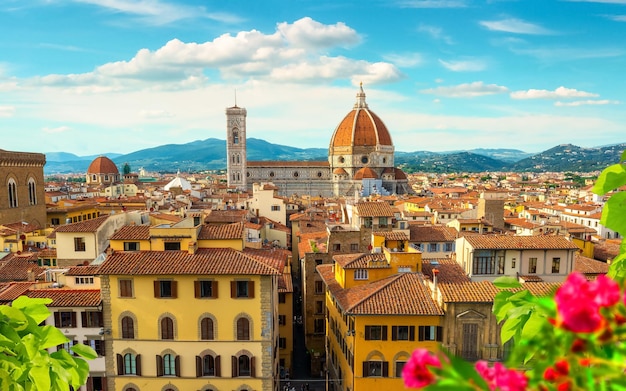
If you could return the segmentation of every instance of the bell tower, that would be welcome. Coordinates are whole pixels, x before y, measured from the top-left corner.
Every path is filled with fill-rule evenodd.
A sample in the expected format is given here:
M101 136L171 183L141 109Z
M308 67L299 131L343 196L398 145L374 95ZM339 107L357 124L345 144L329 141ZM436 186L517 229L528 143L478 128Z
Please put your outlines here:
M237 189L246 190L247 186L246 179L247 176L246 121L247 112L245 108L241 108L236 105L226 109L226 129L227 135L226 139L227 165L227 182L229 187L236 187Z

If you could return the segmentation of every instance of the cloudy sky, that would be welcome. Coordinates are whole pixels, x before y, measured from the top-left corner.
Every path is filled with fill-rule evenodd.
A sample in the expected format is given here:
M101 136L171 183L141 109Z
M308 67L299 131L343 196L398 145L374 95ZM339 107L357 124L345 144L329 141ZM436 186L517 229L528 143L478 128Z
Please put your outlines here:
M352 107L361 82L370 108L385 121L398 151L445 151L479 148L513 148L536 153L564 143L590 147L626 142L626 0L567 1L463 0L364 0L357 1L297 0L184 0L0 0L0 149L39 152L70 152L81 156L105 153L127 153L164 144L181 144L209 138L225 139L225 108L236 104L248 110L248 136L295 147L327 147L334 129Z

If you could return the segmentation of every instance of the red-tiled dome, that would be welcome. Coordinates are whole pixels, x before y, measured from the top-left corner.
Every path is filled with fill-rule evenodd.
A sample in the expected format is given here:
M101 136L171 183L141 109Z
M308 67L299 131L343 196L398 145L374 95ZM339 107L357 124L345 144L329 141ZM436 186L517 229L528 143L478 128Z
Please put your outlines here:
M343 168L339 167L337 168L335 168L333 172L334 175L348 175L348 173Z
M395 168L395 179L398 180L407 180L408 178L406 174L400 169L399 168Z
M339 147L362 146L393 145L390 134L382 120L374 113L370 111L365 101L365 95L362 86L357 94L357 100L352 111L348 113L336 128L330 142L330 148Z
M104 156L100 156L93 160L89 166L87 172L89 174L119 174L118 168L113 161L108 158Z
M355 180L368 179L376 179L379 177L378 176L374 170L368 167L363 167L355 173L354 178Z

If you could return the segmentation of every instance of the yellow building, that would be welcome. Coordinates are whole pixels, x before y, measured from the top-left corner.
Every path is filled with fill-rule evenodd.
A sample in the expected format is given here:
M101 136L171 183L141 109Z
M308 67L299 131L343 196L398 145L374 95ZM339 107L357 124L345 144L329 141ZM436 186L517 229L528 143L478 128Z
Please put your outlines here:
M278 345L278 270L239 251L221 248L192 251L155 251L111 252L100 268L104 313L104 330L107 351L114 353L107 356L106 368L109 389L122 391L135 390L278 390L278 355L275 349Z
M328 390L348 390L353 391L383 389L395 390L403 389L402 368L415 348L422 347L434 351L438 349L442 337L443 311L434 300L421 272L421 253L412 249L400 234L383 241L385 235L392 235L397 233L373 234L373 254L360 254L335 255L333 265L321 265L316 267L326 286L327 327L326 332Z
M93 219L100 216L97 202L81 200L60 200L55 204L49 205L46 210L47 214L47 226L53 228L63 224L74 223Z

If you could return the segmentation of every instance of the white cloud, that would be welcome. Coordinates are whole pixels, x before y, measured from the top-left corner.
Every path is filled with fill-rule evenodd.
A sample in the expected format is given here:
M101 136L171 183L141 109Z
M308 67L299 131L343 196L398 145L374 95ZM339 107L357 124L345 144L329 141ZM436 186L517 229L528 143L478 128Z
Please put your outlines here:
M52 128L49 127L45 127L41 130L45 133L50 134L57 134L67 132L71 130L71 128L67 126L61 126Z
M418 32L425 32L433 38L444 42L448 44L453 44L452 38L444 34L442 28L435 26L431 26L422 24L418 28Z
M598 97L598 94L568 88L561 86L552 91L547 90L531 89L523 91L515 91L510 93L511 99L568 99L590 97Z
M397 5L404 8L463 8L467 7L467 2L464 0L401 0L396 2Z
M400 67L404 67L408 68L417 66L423 64L423 58L421 54L417 53L408 53L404 54L388 54L383 56L384 59Z
M139 116L143 118L149 119L153 119L168 118L172 117L175 115L165 110L151 109L153 110L142 110L139 112Z
M487 66L485 62L481 60L469 60L449 61L445 61L440 59L439 63L447 69L456 72L472 72L485 70Z
M615 100L583 100L585 101L563 102L559 101L555 102L555 106L562 107L568 107L566 106L574 107L588 105L607 105L620 104L620 102Z
M0 106L0 118L5 118L12 117L15 113L16 110L14 106Z
M605 17L614 21L621 22L626 22L626 15L608 15Z
M277 30L287 43L297 47L318 49L337 46L342 47L349 47L360 43L361 39L355 30L345 25L345 23L339 22L333 25L324 25L308 17L305 17L296 21L292 24L286 23L278 23Z
M538 25L512 18L493 21L480 21L479 24L488 29L493 31L497 31L520 34L540 35L551 34L553 32Z
M505 87L492 84L485 84L481 82L475 82L462 84L455 86L443 86L430 89L422 90L421 93L431 94L439 96L451 97L455 98L462 97L473 97L505 93L509 90Z
M582 48L550 47L552 48L535 48L529 49L511 48L511 51L516 54L528 55L539 59L545 61L561 62L584 59L607 58L612 57L618 57L624 55L624 50L620 48L605 48L595 47L590 49Z

